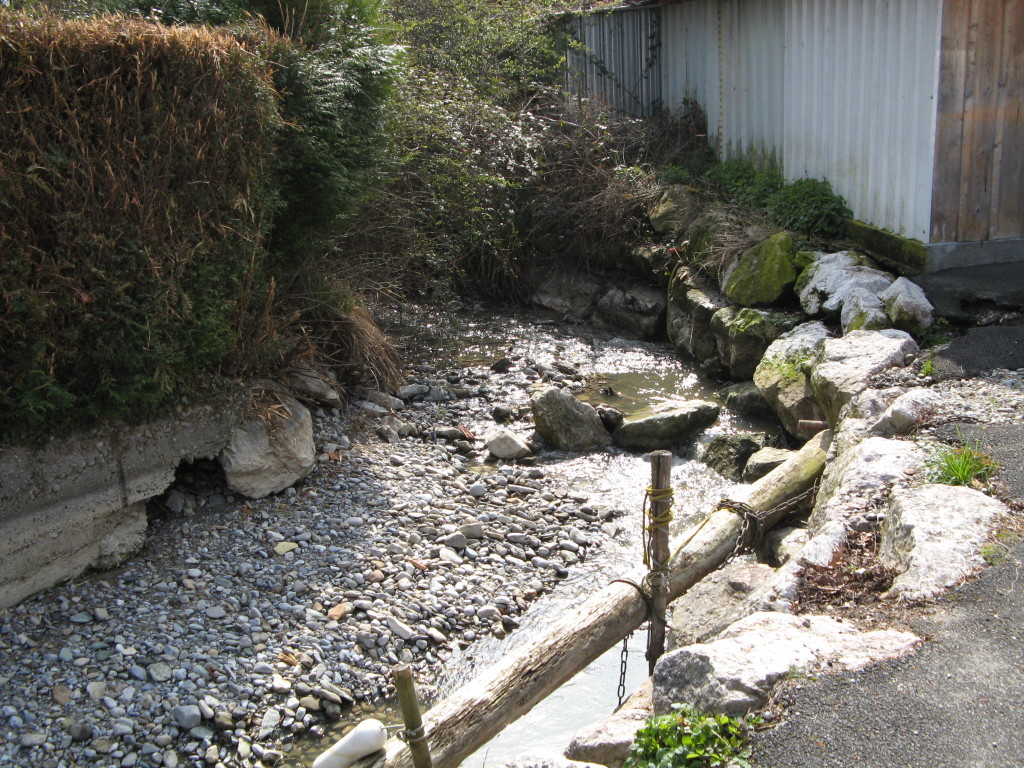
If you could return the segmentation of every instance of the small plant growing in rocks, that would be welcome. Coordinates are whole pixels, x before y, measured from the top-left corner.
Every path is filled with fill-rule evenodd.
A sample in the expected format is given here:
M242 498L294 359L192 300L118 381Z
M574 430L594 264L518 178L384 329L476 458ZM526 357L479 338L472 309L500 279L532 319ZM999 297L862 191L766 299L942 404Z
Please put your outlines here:
M693 706L686 704L675 704L673 713L649 718L644 726L637 731L635 741L624 764L624 768L714 768L732 766L749 766L750 750L746 743L746 729L755 723L756 715L740 719L722 714L702 714Z
M930 458L928 469L929 481L953 485L973 486L984 483L998 467L997 462L985 453L981 452L979 443L970 444L964 441L960 435L959 445L943 446L936 450Z

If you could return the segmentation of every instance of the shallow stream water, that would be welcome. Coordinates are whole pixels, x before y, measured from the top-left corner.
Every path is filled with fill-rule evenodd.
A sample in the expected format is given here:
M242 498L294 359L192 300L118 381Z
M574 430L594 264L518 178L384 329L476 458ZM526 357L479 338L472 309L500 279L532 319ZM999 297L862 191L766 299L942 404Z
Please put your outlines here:
M409 362L471 366L487 365L503 357L531 360L551 366L555 361L575 366L586 385L575 393L586 402L612 404L630 416L642 415L661 402L699 398L717 401L718 384L704 379L679 359L669 345L644 342L584 326L565 325L541 316L469 312L392 320L388 331L404 342ZM527 640L545 631L546 626L592 593L642 563L640 532L644 491L650 480L648 457L611 449L586 455L547 451L536 459L547 475L559 477L567 489L585 491L591 499L624 511L621 534L600 547L585 561L574 567L557 589L542 596L522 618L521 627L504 639L488 637L477 641L450 662L443 679L435 681L440 698L451 692ZM462 764L468 768L500 765L513 758L536 753L560 754L576 730L613 712L617 705L621 646L614 647ZM702 463L677 456L672 473L676 513L672 535L677 535L722 496L728 483ZM630 640L626 682L627 695L646 677L645 634L637 631ZM287 758L287 766L306 766L345 731L339 727L318 743L308 741L297 746ZM753 422L724 410L719 421L708 433L765 428L766 424ZM494 430L494 423L487 412L473 414L469 427L480 436ZM509 405L526 405L529 392L519 389L520 402Z

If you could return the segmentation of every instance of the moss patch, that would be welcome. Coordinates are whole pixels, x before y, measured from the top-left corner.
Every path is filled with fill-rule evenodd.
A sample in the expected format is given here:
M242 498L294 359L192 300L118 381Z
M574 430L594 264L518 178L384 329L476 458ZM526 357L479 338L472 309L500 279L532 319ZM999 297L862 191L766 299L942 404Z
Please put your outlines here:
M861 248L870 252L881 262L902 275L917 275L924 271L927 261L927 252L925 244L918 240L907 238L854 219L846 219L844 223L844 234Z
M797 273L795 265L796 253L792 236L785 231L771 236L758 245L745 251L741 256L725 282L724 291L727 297L734 302L747 306L774 303L796 281Z

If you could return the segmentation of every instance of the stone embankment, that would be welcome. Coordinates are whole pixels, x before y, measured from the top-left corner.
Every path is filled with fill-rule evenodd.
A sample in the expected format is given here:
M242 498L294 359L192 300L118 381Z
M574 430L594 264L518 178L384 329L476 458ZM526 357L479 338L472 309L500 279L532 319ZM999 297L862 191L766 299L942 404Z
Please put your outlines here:
M734 560L674 603L673 639L676 649L659 660L650 691L642 690L618 713L578 733L565 756L619 767L644 716L669 712L671 702L690 702L704 710L742 713L765 706L779 680L824 669L849 669L910 652L921 640L904 630L858 628L843 612L863 599L890 603L929 600L983 567L982 551L994 529L1010 519L1007 505L976 488L938 485L934 465L939 454L955 446L934 439L946 424L1001 424L1024 420L1024 371L986 369L985 375L966 381L938 381L932 377L931 351L923 356L910 333L921 335L933 324L932 307L923 291L912 281L889 274L858 252L797 253L790 237L782 232L724 262L715 279L680 264L670 265L666 309L669 337L680 353L709 372L752 381L723 392L725 403L754 411L768 407L797 442L826 427L832 430L832 446L814 506L795 526L772 533L752 561ZM662 232L684 243L683 252L706 235L701 219L688 215L686 195L668 192L655 213L678 212ZM550 280L537 297L546 306L555 284ZM870 587L844 588L851 573ZM818 585L833 598L810 597ZM747 468L739 461L732 476L743 476ZM600 322L601 302L588 315Z

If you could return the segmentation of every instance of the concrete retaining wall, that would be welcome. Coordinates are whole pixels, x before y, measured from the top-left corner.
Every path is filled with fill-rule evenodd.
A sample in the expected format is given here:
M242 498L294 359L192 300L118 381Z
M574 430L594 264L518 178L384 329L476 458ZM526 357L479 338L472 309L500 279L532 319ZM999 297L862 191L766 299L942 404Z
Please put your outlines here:
M247 401L240 393L214 404L194 406L176 414L136 427L102 427L79 435L52 439L43 448L0 447L0 609L10 606L38 591L73 577L92 567L106 568L118 564L143 544L146 528L145 502L167 490L181 461L215 457L224 446Z

